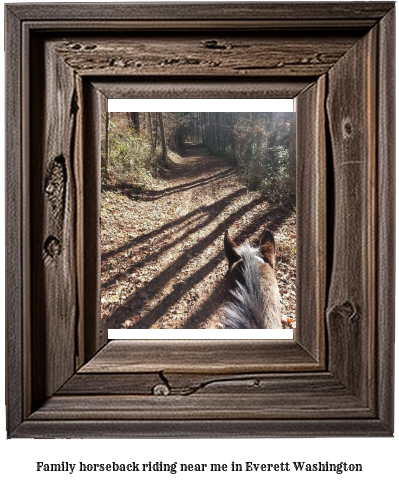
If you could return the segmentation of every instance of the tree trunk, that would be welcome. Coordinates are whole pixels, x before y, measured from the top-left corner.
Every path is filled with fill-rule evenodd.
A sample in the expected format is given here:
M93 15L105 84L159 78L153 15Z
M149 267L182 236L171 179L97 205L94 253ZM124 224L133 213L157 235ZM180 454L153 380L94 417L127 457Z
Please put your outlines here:
M201 120L202 138L202 145L204 146L206 145L205 130L205 113L202 113L201 116Z
M106 114L105 127L105 156L104 161L105 177L108 181L109 177L108 169L109 155L109 113L107 110Z
M138 133L140 130L140 120L139 113L137 112L130 112L131 125Z
M148 115L149 125L149 129L151 145L154 149L155 151L156 145L155 143L154 145L154 139L152 125L151 113L149 111Z
M161 138L163 155L163 161L166 162L168 161L167 149L165 136L164 129L162 112L159 112L159 122Z
M289 174L290 190L296 199L296 114L293 115L290 125L289 153Z
M218 112L217 112L215 116L216 118L216 137L217 145L217 149L219 152L222 146L221 126L221 118L222 114Z
M155 116L155 122L154 120L155 125L155 129L154 146L154 151L156 151L157 144L158 130L158 118L159 117ZM156 113L155 115L157 115Z
M235 113L232 113L231 115L230 126L231 146L231 148L233 156L233 161L235 165L237 163L236 152L236 136L234 130L236 116Z
M210 150L211 154L213 154L214 148L214 139L213 120L213 112L209 112L209 116L210 134Z
M178 135L179 136L178 141L178 145L179 149L182 149L183 143L183 135L184 135L183 131L183 127L182 123L180 123Z
M227 119L227 115L226 113L222 113L222 150L224 155L226 152L226 129Z

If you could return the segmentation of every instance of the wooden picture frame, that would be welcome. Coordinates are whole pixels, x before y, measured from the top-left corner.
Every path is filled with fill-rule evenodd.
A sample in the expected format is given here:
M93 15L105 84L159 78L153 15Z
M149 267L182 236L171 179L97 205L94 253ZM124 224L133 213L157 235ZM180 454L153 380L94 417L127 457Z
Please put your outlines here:
M156 4L10 4L6 6L6 156L7 166L6 231L7 325L7 417L9 437L209 437L236 436L391 436L393 432L394 268L394 61L395 11L393 2L275 3ZM108 98L138 98L295 98L297 114L298 257L297 324L293 341L216 341L109 341L99 324L99 149L99 118Z

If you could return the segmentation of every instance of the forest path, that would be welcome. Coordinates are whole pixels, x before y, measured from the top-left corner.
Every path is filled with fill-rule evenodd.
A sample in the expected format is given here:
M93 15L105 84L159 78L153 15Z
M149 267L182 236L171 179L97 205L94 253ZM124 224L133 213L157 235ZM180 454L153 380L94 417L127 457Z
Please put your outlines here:
M231 236L239 244L247 241L256 246L266 226L275 232L286 224L295 232L295 216L282 208L272 208L260 193L248 191L226 159L210 155L202 146L186 143L184 157L174 156L168 167L155 182L151 190L136 195L131 189L103 191L101 218L102 281L101 304L102 322L109 328L221 328L220 308L223 302L224 278L227 268L223 245L223 233L228 229ZM290 312L282 311L295 319L295 296L290 296L289 303ZM290 272L290 279L296 279Z

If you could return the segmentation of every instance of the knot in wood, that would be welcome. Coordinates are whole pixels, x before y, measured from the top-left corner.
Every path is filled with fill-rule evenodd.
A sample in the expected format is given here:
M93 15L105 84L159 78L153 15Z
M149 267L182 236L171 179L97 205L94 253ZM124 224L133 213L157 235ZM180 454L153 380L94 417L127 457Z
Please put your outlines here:
M327 321L331 324L338 323L342 321L342 317L346 323L357 324L359 317L359 310L354 304L347 300L341 304L337 304L330 307L330 308L327 312Z
M170 394L170 389L167 385L162 383L163 384L158 384L154 386L152 390L153 394L154 395L158 395L165 396Z
M356 307L351 303L352 302L346 301L338 307L339 311L344 315L350 320L353 321L356 317L357 319L358 313Z
M87 50L85 51L89 50L91 51L96 49L97 47L97 45L95 44L88 44L84 46L84 50Z
M49 168L47 176L45 182L44 190L47 197L51 204L54 211L63 213L63 206L65 189L66 181L66 174L65 159L63 155L59 155L52 162Z
M55 193L56 189L55 183L52 181L47 181L46 183L45 192L49 198L50 199L52 198L54 193Z
M57 238L53 236L49 236L46 240L44 244L44 250L47 255L52 258L61 253L61 246L60 242Z
M218 40L214 39L210 40L206 40L202 42L202 45L207 49L224 50L228 48L223 44L221 44Z
M353 126L350 120L346 119L343 123L343 133L344 137L351 137L353 132Z

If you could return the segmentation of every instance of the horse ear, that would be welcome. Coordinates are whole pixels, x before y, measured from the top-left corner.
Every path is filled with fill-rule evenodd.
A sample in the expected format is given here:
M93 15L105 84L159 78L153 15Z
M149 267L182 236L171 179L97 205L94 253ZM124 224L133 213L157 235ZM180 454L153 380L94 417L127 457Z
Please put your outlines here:
M275 264L275 243L273 235L269 230L266 230L263 236L262 236L259 249L262 255L267 261L273 269Z
M228 260L229 266L229 271L231 267L231 266L240 259L239 255L236 253L235 249L238 247L233 241L230 237L227 230L226 231L224 237L224 247L226 256Z

